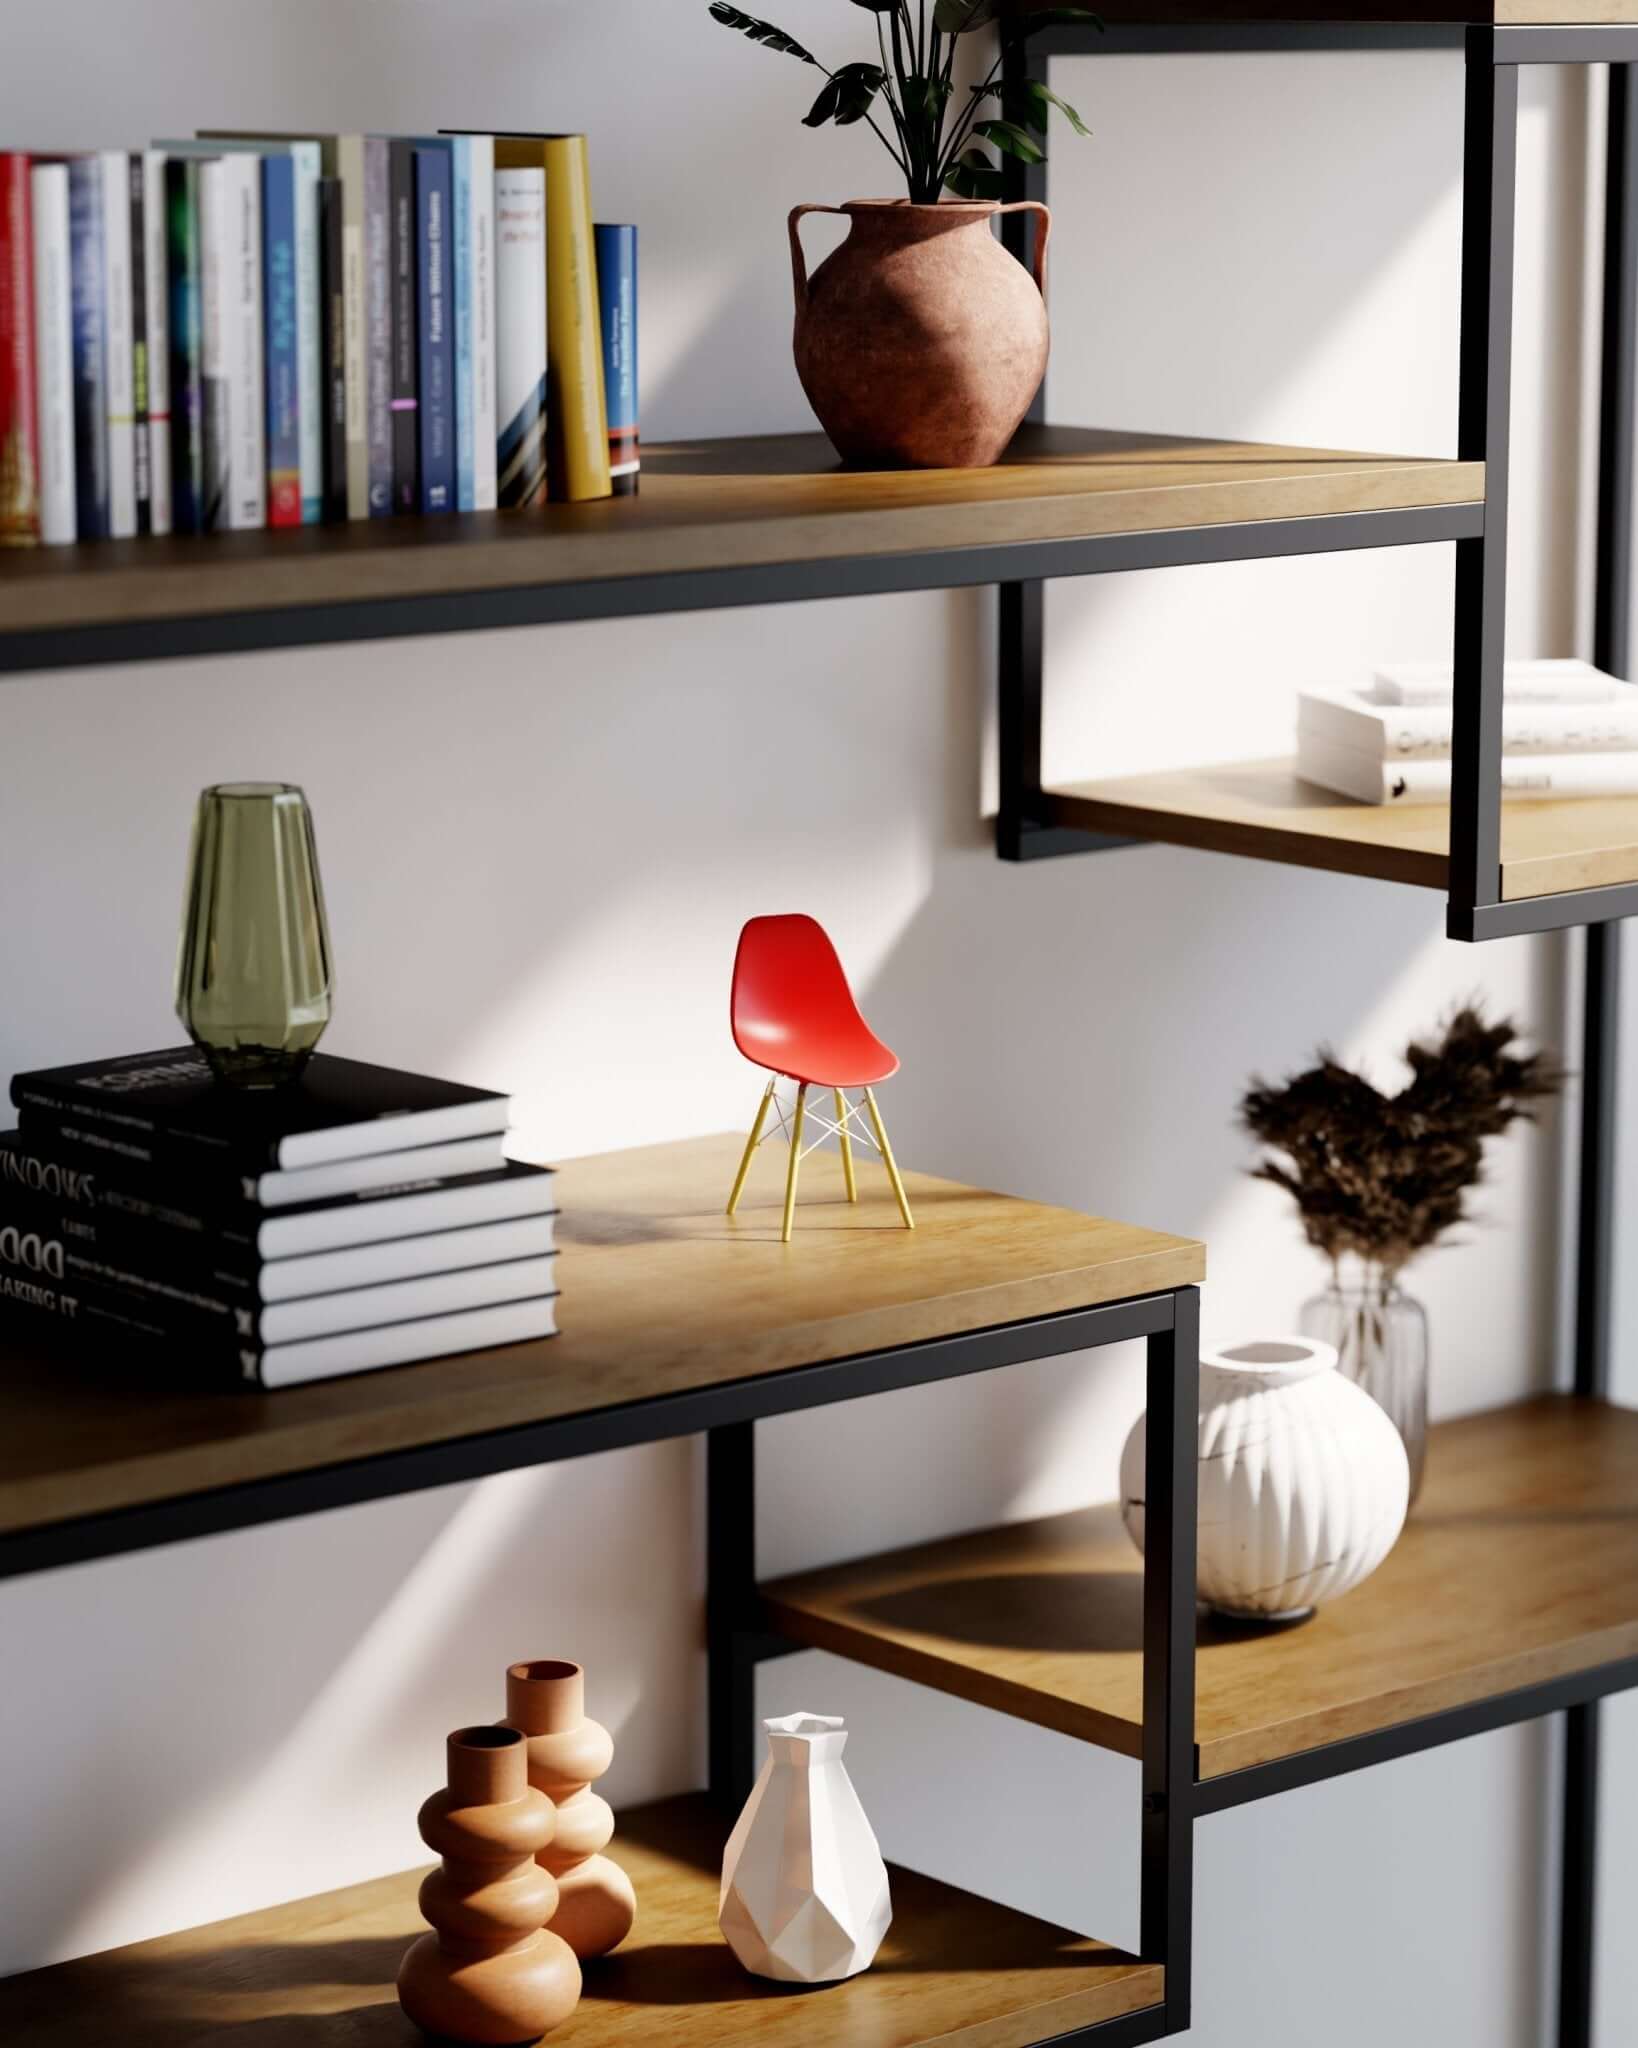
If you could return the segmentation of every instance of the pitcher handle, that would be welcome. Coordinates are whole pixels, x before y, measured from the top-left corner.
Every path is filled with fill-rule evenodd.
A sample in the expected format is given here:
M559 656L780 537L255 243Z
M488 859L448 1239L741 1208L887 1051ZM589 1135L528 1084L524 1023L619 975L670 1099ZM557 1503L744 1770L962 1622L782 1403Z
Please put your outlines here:
M845 214L846 209L835 205L803 204L793 209L789 217L789 231L791 243L796 310L800 314L806 305L808 290L808 275L798 230L803 216L813 213Z
M1039 214L1040 220L1034 239L1033 264L1034 280L1044 299L1045 292L1046 256L1051 227L1051 215L1048 206L1040 201L1027 199L1001 205L997 210L998 216L1025 210L1032 210Z

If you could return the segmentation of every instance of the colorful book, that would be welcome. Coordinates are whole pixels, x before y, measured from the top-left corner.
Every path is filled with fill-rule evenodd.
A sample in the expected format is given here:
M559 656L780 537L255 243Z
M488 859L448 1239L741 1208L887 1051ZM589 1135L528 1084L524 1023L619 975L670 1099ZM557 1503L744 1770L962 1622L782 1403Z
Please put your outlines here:
M202 510L204 531L228 526L232 435L228 397L228 321L223 298L230 287L229 202L223 158L209 157L199 161L198 218L200 278L201 377L204 472Z
M495 177L495 328L497 433L497 502L501 508L516 509L545 503L548 489L547 444L548 405L545 174L540 168L497 169Z
M610 475L615 495L629 495L638 491L640 471L637 317L638 289L638 232L636 226L599 224L594 228L608 425Z
M148 462L150 481L150 530L161 536L171 531L172 503L170 432L170 400L168 246L165 152L152 148L142 153L143 259Z
M391 221L388 138L378 136L363 137L364 194L365 380L369 513L373 517L386 517L393 511L394 450L392 412L393 362Z
M106 538L111 532L105 307L106 278L103 245L103 173L99 158L81 156L68 162L77 537L86 541Z
M418 331L420 315L417 270L417 226L413 140L397 136L389 141L389 201L391 221L392 361L393 505L397 512L416 512L420 507L419 390Z
M317 140L301 140L288 145L293 174L295 230L299 482L303 523L318 523L323 513L323 377L319 192L321 150Z
M513 135L494 137L496 169L541 168L545 173L550 460L553 497L579 501L612 496L600 317L586 137L579 135Z
M169 455L172 530L179 534L199 534L213 521L207 448L207 404L204 370L204 294L201 217L204 163L192 157L166 156L164 166L168 323L168 371L170 414Z
M39 481L39 533L44 545L70 544L77 536L72 305L68 167L63 163L35 164L30 171L30 186Z
M151 441L150 434L150 327L147 290L148 260L145 213L145 168L143 152L131 152L126 159L129 218L129 263L132 341L132 417L136 531L141 536L153 532Z
M260 156L262 188L264 375L266 405L267 523L271 528L302 525L300 366L297 312L297 235L295 167L290 153L271 150Z
M116 537L131 537L137 532L133 390L132 258L130 231L129 161L125 151L111 150L98 153L102 179L102 227L104 366L104 401L107 412L109 499L109 531Z
M0 152L0 545L35 545L40 539L40 478L30 163L26 154Z
M455 439L455 359L453 325L453 256L451 230L452 152L448 145L418 145L414 152L418 241L417 254L419 317L419 401L421 512L442 513L455 510L457 485Z
M347 518L353 521L369 518L370 459L367 384L365 226L365 136L354 134L336 138L336 164L342 192L342 225L345 332Z
M460 505L463 510L493 510L496 504L495 292L494 225L495 188L493 138L484 134L460 138L465 145L464 200L457 215L465 253L465 271L457 273L458 342L464 333L467 372L458 389L457 416Z
M187 1177L168 1187L141 1170L127 1171L106 1160L87 1166L50 1141L15 1132L0 1134L0 1199L29 1202L51 1225L110 1258L151 1263L156 1267L254 1275L242 1282L268 1299L309 1291L300 1270L342 1251L371 1247L383 1253L427 1237L479 1230L519 1219L536 1221L556 1215L551 1169L515 1161L475 1175L362 1190L328 1202L287 1207L275 1213L215 1204ZM347 1271L342 1285L369 1284L363 1270L339 1265L324 1272ZM399 1277L428 1268L399 1263L380 1277Z
M340 180L326 175L319 183L319 230L321 283L322 433L323 519L340 522L348 517L348 464L346 398L346 339L344 225L344 204Z

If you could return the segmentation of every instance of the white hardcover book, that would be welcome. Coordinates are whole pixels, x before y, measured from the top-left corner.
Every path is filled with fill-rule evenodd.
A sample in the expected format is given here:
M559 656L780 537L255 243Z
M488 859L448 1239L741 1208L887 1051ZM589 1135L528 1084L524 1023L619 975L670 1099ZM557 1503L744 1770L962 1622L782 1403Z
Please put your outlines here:
M497 429L495 320L495 194L493 137L484 135L466 137L470 150L469 205L471 375L473 436L473 507L479 511L497 507Z
M373 1328L545 1296L553 1292L554 1257L547 1255L467 1268L265 1305L256 1316L256 1333L265 1345L297 1342L352 1330Z
M126 151L107 150L97 153L102 182L106 410L109 442L109 499L110 531L114 537L133 537L137 531L134 400L134 341L130 215L130 163Z
M151 494L151 525L154 535L168 534L172 528L172 481L170 435L169 293L165 175L166 152L151 148L143 154L144 264L149 406L148 423Z
M1544 659L1504 663L1504 695L1510 702L1543 704L1569 701L1585 703L1607 701L1626 686L1587 663L1576 659ZM1376 671L1375 694L1380 702L1408 706L1432 706L1451 703L1455 692L1451 663L1396 664Z
M439 1231L263 1264L257 1276L257 1291L264 1304L353 1290L523 1259L548 1259L555 1249L555 1214L550 1213L483 1225Z
M33 248L33 298L35 325L37 426L39 450L40 537L43 544L68 544L76 541L76 497L68 173L64 164L36 164L29 169Z
M243 1352L245 1378L271 1389L378 1368L548 1337L556 1333L555 1296L546 1297L340 1334L272 1347L259 1356L253 1351Z
M546 495L547 369L547 284L544 169L502 169L495 174L496 246L496 354L497 496L499 505L510 508L542 503Z
M222 304L223 336L227 375L228 489L225 524L234 529L256 529L266 525L267 495L261 165L258 154L235 154L220 159L224 182L228 263Z
M455 1185L425 1177L419 1182L393 1181L384 1191L310 1210L264 1217L254 1230L256 1256L272 1264L326 1254L340 1249L377 1245L476 1226L555 1214L552 1174L512 1163Z
M1380 760L1449 760L1453 744L1452 705L1406 706L1380 704L1358 690L1320 687L1300 693L1298 731L1355 748ZM1542 703L1507 701L1503 710L1503 750L1508 757L1638 750L1638 687L1620 685L1623 696L1587 703L1563 699Z
M1305 734L1299 737L1297 774L1305 780L1374 806L1448 803L1451 791L1451 762L1434 760L1384 762L1367 753ZM1500 782L1504 799L1515 801L1638 795L1638 751L1503 758Z

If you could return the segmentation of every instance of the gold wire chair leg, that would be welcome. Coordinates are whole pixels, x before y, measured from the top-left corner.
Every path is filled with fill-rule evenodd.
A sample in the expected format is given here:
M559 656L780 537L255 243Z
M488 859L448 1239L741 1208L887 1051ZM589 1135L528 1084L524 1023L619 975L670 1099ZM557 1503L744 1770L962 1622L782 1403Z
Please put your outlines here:
M840 1127L839 1139L848 1202L857 1203L858 1197L851 1138L847 1122L849 1111L844 1091L838 1087L833 1092L837 1120Z
M913 1230L915 1226L900 1175L872 1089L867 1086L863 1092L877 1140L891 1183L904 1226Z
M791 1240L800 1161L806 1098L809 1084L803 1082L799 1087L795 1105L791 1136L782 1232L782 1242L787 1243Z
M777 1080L776 1075L769 1082L760 1103L733 1186L726 1212L730 1218L735 1214L752 1161L760 1139Z

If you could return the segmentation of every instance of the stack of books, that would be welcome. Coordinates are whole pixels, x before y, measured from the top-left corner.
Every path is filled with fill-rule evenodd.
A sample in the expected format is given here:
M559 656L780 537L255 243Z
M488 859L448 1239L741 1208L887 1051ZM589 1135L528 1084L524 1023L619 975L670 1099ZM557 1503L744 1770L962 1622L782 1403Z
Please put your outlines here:
M1300 694L1296 772L1306 781L1372 805L1448 803L1450 797L1454 683L1450 666L1414 664L1381 669L1368 689L1318 688ZM1508 800L1638 795L1638 689L1575 659L1507 662L1504 674L1502 792Z
M62 157L0 152L0 543L29 544L509 508L630 493L637 485L635 229L593 226L586 138L448 133L428 137L215 135Z
M294 1084L264 1093L235 1090L213 1079L200 1053L188 1048L18 1075L11 1086L21 1128L0 1136L0 1323L65 1332L78 1345L112 1338L123 1356L134 1339L163 1346L163 1366L183 1376L273 1388L552 1335L557 1327L552 1172L506 1159L507 1097L317 1053Z

